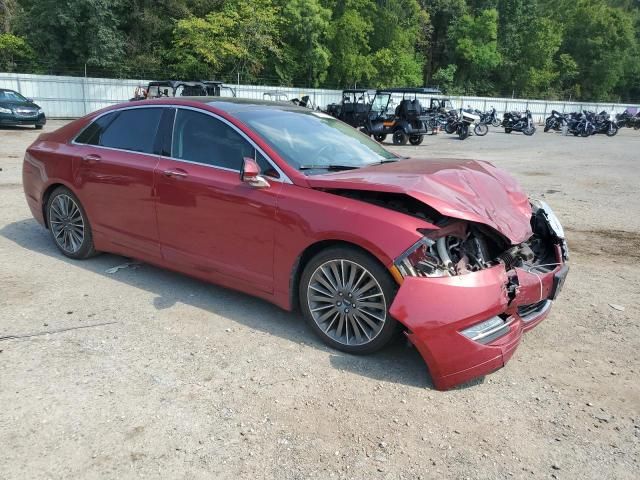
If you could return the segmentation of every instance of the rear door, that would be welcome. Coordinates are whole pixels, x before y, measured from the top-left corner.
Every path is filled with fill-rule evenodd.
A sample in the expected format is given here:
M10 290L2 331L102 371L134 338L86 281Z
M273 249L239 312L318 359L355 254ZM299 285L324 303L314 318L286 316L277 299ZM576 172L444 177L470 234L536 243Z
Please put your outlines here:
M97 119L76 138L77 154L75 169L78 189L95 232L114 245L110 247L121 253L130 253L141 258L160 256L154 199L154 170L159 160L156 150L156 137L163 112L163 107L138 107L111 112Z
M244 135L225 121L209 114L195 110L178 108L175 119L171 156L162 157L158 165L156 177L158 226L163 257L184 271L225 283L249 285L260 290L270 292L273 286L273 258L275 225L278 196L282 185L277 171ZM258 189L240 181L241 160L246 156L256 158L270 184L267 188Z

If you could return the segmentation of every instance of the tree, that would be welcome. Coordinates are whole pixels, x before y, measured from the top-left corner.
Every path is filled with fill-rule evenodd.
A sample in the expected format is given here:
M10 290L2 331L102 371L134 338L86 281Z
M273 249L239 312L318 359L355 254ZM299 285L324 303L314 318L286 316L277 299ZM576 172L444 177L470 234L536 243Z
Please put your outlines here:
M203 18L193 16L178 21L173 33L173 47L170 53L175 71L181 75L189 76L200 75L205 67L209 74L237 74L244 75L250 79L255 77L264 69L266 60L271 56L279 56L281 49L279 12L270 0L240 0L225 2L221 10L209 13Z
M322 6L319 0L279 0L284 28L283 39L284 43L282 55L275 69L277 75L286 84L296 83L316 87L326 80L331 54L327 44L328 35L330 30L331 10Z
M449 49L448 32L449 27L454 20L466 13L467 7L465 0L421 0L422 8L429 13L430 23L424 33L429 43L425 45L426 60L423 67L423 74L425 86L432 83L432 77L436 71L445 66L452 60Z
M373 26L373 33L370 38L370 46L373 52L373 65L376 69L376 73L373 79L373 86L405 85L412 86L418 86L422 84L422 66L424 62L424 56L416 50L417 45L423 47L426 41L425 34L425 27L429 22L429 16L420 6L417 0L378 0L375 14L372 18Z
M632 18L621 9L611 7L603 0L579 0L564 14L567 26L562 45L562 52L571 56L578 66L579 75L576 80L578 91L586 98L597 100L607 100L615 98L615 91L620 89L624 84L626 70L638 65L638 57L630 61L637 52L638 46Z
M0 71L11 72L17 70L20 66L24 70L29 67L29 63L36 57L33 51L23 38L14 35L10 33L4 33L0 35Z
M370 16L375 7L371 0L346 0L334 7L329 38L329 48L332 53L332 61L329 70L329 83L338 86L352 86L357 84L367 83L374 77L376 72L371 54L369 37L373 30L373 25Z
M69 0L62 2L55 0L21 0L23 12L16 30L21 33L38 53L40 59L50 64L50 69L55 73L66 73L64 67L71 64L78 66L85 64L96 67L114 67L122 62L124 50L124 40L119 28L122 16L120 0Z
M12 29L12 20L16 9L16 5L15 0L0 0L0 33L11 33Z
M489 79L494 70L501 63L501 56L497 49L498 12L494 9L486 9L475 15L465 14L453 21L449 30L449 38L452 45L453 56L458 67L457 83L468 89L483 94L493 93L493 86Z

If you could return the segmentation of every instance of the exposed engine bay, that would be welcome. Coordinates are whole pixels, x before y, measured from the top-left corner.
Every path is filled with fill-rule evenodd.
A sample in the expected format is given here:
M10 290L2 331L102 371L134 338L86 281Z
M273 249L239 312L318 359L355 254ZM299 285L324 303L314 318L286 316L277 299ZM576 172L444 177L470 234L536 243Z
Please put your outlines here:
M560 245L566 257L567 252L561 227L554 225L555 216L544 202L532 202L531 229L534 235L526 241L515 246L493 229L485 225L444 216L408 195L349 190L332 192L337 194L369 203L420 218L438 227L432 230L419 230L425 236L396 260L395 264L402 276L440 277L462 275L491 267L502 263L507 271L517 267L540 272L551 271L557 264L555 250L555 245Z

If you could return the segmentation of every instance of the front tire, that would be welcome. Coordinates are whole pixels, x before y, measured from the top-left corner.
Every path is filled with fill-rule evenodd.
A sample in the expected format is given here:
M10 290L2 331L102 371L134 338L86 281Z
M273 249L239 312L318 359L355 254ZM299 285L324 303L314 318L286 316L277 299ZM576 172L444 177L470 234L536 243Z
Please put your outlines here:
M35 129L37 130L41 130L43 129L43 125L35 125Z
M469 127L466 123L460 126L458 130L458 136L460 140L464 140L468 137L470 132Z
M310 260L303 272L299 287L300 307L306 320L317 335L329 346L348 353L359 354L371 353L384 347L393 337L397 329L397 322L389 315L388 310L398 287L384 267L368 254L353 247L337 246L322 251Z
M532 136L535 133L536 129L534 126L527 126L523 131L524 134L528 136Z
M387 136L387 134L374 134L374 139L380 143L384 142Z
M91 227L86 213L77 197L67 188L62 186L55 189L49 197L46 206L46 218L50 233L55 245L65 256L75 259L85 259L93 256L97 253L94 246Z
M478 136L484 136L488 133L489 129L487 124L482 124L480 123L475 125L474 130L474 134Z
M608 137L612 137L618 134L618 126L613 122L611 122L608 129L607 128L606 134Z

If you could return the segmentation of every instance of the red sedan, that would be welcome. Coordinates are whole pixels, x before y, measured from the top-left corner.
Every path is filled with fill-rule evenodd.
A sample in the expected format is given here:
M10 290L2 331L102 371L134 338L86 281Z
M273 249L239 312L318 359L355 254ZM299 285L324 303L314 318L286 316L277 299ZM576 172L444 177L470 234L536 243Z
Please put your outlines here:
M204 97L196 99L163 99L118 105L97 112L40 136L26 152L23 170L24 191L33 216L48 230L61 253L75 259L86 259L101 251L121 254L264 298L287 310L299 307L312 329L330 346L349 353L370 353L383 347L401 330L424 357L436 388L443 390L502 367L512 355L523 333L545 318L566 277L568 252L561 224L545 202L530 201L512 177L487 162L400 158L349 126L322 113L283 104Z

